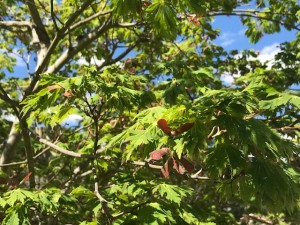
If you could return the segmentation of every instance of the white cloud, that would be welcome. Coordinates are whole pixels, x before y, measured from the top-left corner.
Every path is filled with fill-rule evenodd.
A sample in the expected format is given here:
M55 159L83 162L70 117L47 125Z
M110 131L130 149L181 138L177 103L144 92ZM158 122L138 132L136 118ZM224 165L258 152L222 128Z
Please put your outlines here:
M16 66L21 67L25 67L26 65L26 64L20 55L16 53L9 53L10 56L15 58L16 60Z
M263 47L262 49L258 51L259 53L258 57L257 58L249 57L248 61L249 60L252 60L257 59L263 63L267 63L268 69L270 68L276 54L280 52L279 44L277 43L273 43L273 44ZM241 76L238 74L230 75L232 74L225 73L221 75L221 78L220 78L224 85L229 86L233 84L234 78ZM242 56L239 54L235 56L236 58L237 59Z
M98 60L100 59L98 59L94 56L93 56L90 63L89 63L83 58L79 58L81 59L77 60L77 64L79 65L83 65L87 66L91 64L91 65L95 65L100 67L105 61L104 59ZM119 61L114 64L116 65L120 68L122 69L124 67L124 63L123 63Z
M79 115L75 114L70 114L67 118L63 120L61 124L64 126L66 125L68 126L72 126L76 125L81 121L83 120L83 117ZM6 115L1 115L1 117L0 118L8 121L13 122L18 119L17 118L17 117L11 114L4 114Z
M18 49L13 49L13 51L11 52L7 52L7 50L1 49L0 48L0 53L3 54L7 54L8 56L16 59L16 66L21 67L25 67L26 65L26 64L22 58L22 56L18 53Z
M13 122L18 119L16 118L18 117L13 116L15 115L9 114L7 115L1 115L1 119L7 120L8 121Z
M233 83L234 79L233 76L227 73L223 73L225 74L222 74L220 78L223 84L223 85L228 86L229 86Z
M226 46L233 44L236 40L235 40L234 36L237 36L234 33L230 32L224 32L224 34L223 32L219 38L221 40L221 44L220 45L225 47Z
M270 67L272 62L274 59L276 54L280 52L279 44L275 42L275 43L272 44L264 47L260 50L257 51L258 55L256 58L255 58L251 56L248 59L249 61L254 60L258 60L262 62L263 63L267 63L268 67ZM241 58L241 54L237 54L234 58L238 59Z
M243 36L244 34L244 30L240 30L237 32L226 32L222 33L220 37L219 36L219 41L220 39L221 43L220 45L224 47L228 46L236 42L237 38L239 38L239 36Z
M229 35L230 37L232 33L230 32L225 32L221 34L220 39L225 40L223 39L228 39Z
M221 46L225 47L230 45L234 43L236 41L233 39L229 39L227 40L222 42L221 45Z
M265 62L274 60L275 55L279 52L280 52L279 44L278 43L274 43L268 46L266 46L261 50L259 52L259 54L257 58L262 62Z
M100 59L100 60L96 58L98 57L94 56L91 58L91 62L90 63L85 60L87 59L81 58L77 61L77 64L82 65L88 65L93 64L91 65L101 66L103 64L104 60L105 59Z
M77 124L84 119L83 118L83 117L77 114L71 114L64 120L63 120L61 124L64 125L73 126Z

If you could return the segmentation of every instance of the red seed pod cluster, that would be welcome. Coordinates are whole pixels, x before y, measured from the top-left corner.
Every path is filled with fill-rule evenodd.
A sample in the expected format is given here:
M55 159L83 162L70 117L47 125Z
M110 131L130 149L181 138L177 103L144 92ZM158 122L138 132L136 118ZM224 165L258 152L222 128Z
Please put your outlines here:
M194 169L194 165L189 161L183 157L182 156L179 160L177 157L169 157L163 166L161 170L161 176L165 178L169 176L170 175L170 171L172 168L180 174L183 174L185 171L189 173L193 171ZM157 149L149 153L151 159L156 161L161 159L164 156L169 154L170 149L168 148L160 148L162 149Z
M167 121L164 119L159 119L157 123L158 127L167 135L170 136L176 136L181 134L187 131L193 127L194 125L194 123L186 123L175 129L171 129L168 125Z

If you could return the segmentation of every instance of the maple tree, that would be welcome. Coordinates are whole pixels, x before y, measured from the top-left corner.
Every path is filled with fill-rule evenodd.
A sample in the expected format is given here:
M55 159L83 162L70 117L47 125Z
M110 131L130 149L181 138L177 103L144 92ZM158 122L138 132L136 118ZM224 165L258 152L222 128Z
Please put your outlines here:
M33 1L4 0L0 2L0 111L2 115L0 119L0 168L0 219L3 224L242 224L258 223L281 224L296 224L300 222L299 207L299 117L300 102L299 91L290 87L299 84L300 41L298 32L293 41L280 44L280 49L273 62L262 62L257 59L258 53L249 49L228 51L213 42L223 32L212 27L213 18L219 16L232 16L240 18L250 42L256 43L265 35L279 32L283 29L300 31L300 6L296 0L277 1L271 0L243 1L155 0L151 1L131 0L96 1L92 0ZM233 85L223 85L221 78L224 73L233 76ZM22 72L16 65L21 58L24 66ZM70 117L78 118L77 122L66 123Z

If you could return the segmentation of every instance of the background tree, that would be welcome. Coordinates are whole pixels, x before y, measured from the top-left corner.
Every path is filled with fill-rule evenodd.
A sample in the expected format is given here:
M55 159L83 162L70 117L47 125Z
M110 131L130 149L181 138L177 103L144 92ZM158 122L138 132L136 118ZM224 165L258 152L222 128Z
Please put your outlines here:
M290 86L299 82L299 36L292 42L280 44L281 49L272 65L263 63L256 59L257 53L251 50L227 52L213 42L221 32L212 28L211 23L215 16L238 16L246 28L245 35L255 44L263 35L279 32L281 28L299 30L299 16L300 8L297 1L290 0L284 1L228 1L164 0L144 1L138 0L86 1L37 1L31 0L23 1L8 0L0 2L0 44L1 80L0 87L1 133L1 180L0 217L4 224L228 224L256 222L274 224L299 223L299 118L300 98L297 90L289 90ZM22 58L27 67L16 79L8 75L15 72L16 54ZM220 78L223 73L237 75L232 86L223 86ZM82 118L79 122L68 125L62 122L72 114ZM16 118L11 122L4 118L12 115Z

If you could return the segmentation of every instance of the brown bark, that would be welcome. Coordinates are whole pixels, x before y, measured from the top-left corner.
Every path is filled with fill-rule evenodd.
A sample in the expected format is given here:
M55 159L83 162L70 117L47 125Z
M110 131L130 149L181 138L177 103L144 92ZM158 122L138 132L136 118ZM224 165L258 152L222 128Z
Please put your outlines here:
M20 137L20 133L16 128L16 126L19 122L16 120L13 124L10 131L6 144L4 144L3 149L0 156L0 164L4 164L8 163L11 158L13 157L15 148L18 142Z
M28 129L26 120L24 119L23 118L20 122L21 128L21 132L24 142L25 147L26 155L28 166L28 172L31 173L29 180L30 188L35 188L35 177L34 158L34 154L33 149L31 144L31 140Z

